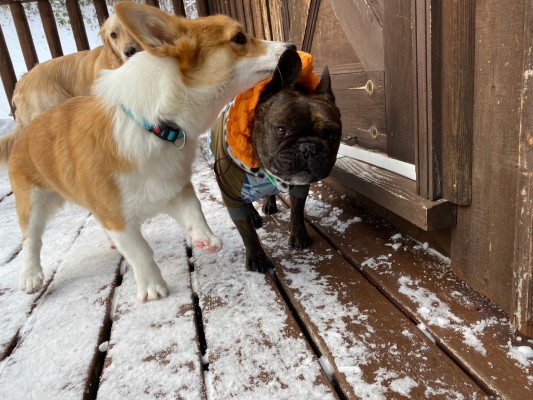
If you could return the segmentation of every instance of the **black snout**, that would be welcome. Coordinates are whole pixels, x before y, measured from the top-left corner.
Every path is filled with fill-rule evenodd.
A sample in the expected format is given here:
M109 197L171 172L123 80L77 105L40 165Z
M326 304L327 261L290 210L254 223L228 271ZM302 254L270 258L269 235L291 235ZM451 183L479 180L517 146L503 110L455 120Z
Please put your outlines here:
M296 51L297 49L296 45L292 44L287 44L287 49L290 50Z
M124 49L124 53L128 58L132 56L136 53L136 48L131 46Z
M302 143L299 145L299 149L302 154L304 158L308 158L311 156L316 154L317 150L316 145L312 143Z

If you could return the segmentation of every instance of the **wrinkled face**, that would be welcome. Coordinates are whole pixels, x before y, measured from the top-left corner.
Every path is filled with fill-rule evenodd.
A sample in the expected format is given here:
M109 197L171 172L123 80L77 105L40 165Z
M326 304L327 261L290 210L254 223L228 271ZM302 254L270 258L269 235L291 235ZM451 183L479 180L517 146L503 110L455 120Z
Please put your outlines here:
M294 185L303 185L315 182L328 176L335 162L340 143L342 128L339 111L335 104L323 96L315 94L306 94L290 88L285 88L259 106L254 123L253 142L256 154L262 166L283 180Z
M105 46L109 48L119 57L120 57L124 63L128 58L132 56L137 52L142 51L142 47L126 29L115 14L109 15L109 17L101 27L100 34Z

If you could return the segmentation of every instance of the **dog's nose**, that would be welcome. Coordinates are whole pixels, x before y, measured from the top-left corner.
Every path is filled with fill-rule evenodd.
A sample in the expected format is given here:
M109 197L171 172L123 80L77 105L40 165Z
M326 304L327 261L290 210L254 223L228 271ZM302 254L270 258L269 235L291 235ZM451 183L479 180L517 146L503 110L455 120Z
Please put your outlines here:
M124 50L124 53L128 58L132 56L136 53L136 51L135 47L130 47L132 46L128 47Z
M316 145L312 143L302 143L299 145L299 149L305 158L307 158L312 155L315 155L316 153Z
M288 50L292 50L296 51L297 49L296 45L292 44L287 44L287 48Z

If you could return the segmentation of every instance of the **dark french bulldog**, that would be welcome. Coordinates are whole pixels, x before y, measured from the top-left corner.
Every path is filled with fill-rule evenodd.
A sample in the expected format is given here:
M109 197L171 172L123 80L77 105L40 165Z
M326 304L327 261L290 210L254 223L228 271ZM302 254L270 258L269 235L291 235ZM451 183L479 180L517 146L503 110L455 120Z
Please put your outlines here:
M335 105L328 68L324 68L319 84L313 92L299 84L303 64L296 50L287 50L280 58L277 69L259 97L252 126L251 139L256 159L260 164L260 168L248 169L233 156L223 131L228 119L224 113L220 116L216 126L212 132L210 148L215 157L215 171L223 199L246 247L246 268L253 271L264 272L273 266L262 247L255 229L261 226L263 220L250 202L258 199L252 195L256 189L250 188L252 180L257 183L259 195L267 195L262 209L265 214L277 213L275 193L286 190L290 193L291 213L290 217L291 227L289 242L291 246L302 249L312 244L304 223L304 207L310 184L328 176L336 160L341 138L342 127L339 109ZM270 184L272 191L264 190Z

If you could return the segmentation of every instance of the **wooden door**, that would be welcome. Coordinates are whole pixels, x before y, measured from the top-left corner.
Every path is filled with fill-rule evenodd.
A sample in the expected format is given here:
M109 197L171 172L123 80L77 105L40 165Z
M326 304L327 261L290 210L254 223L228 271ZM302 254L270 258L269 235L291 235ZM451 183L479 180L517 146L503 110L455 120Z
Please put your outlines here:
M341 177L344 183L366 197L425 230L438 229L451 226L454 220L452 204L442 199L443 191L441 169L441 142L435 139L439 136L440 122L440 94L432 93L433 87L441 87L440 59L432 47L440 49L441 33L431 36L435 21L440 21L442 14L439 0L235 0L207 0L208 13L226 13L240 20L249 32L264 39L289 41L313 55L316 74L321 74L324 64L329 66L333 88L343 120L343 142L340 153L346 156L343 171L336 169L334 174L348 172ZM458 181L454 176L449 185L456 185Z

